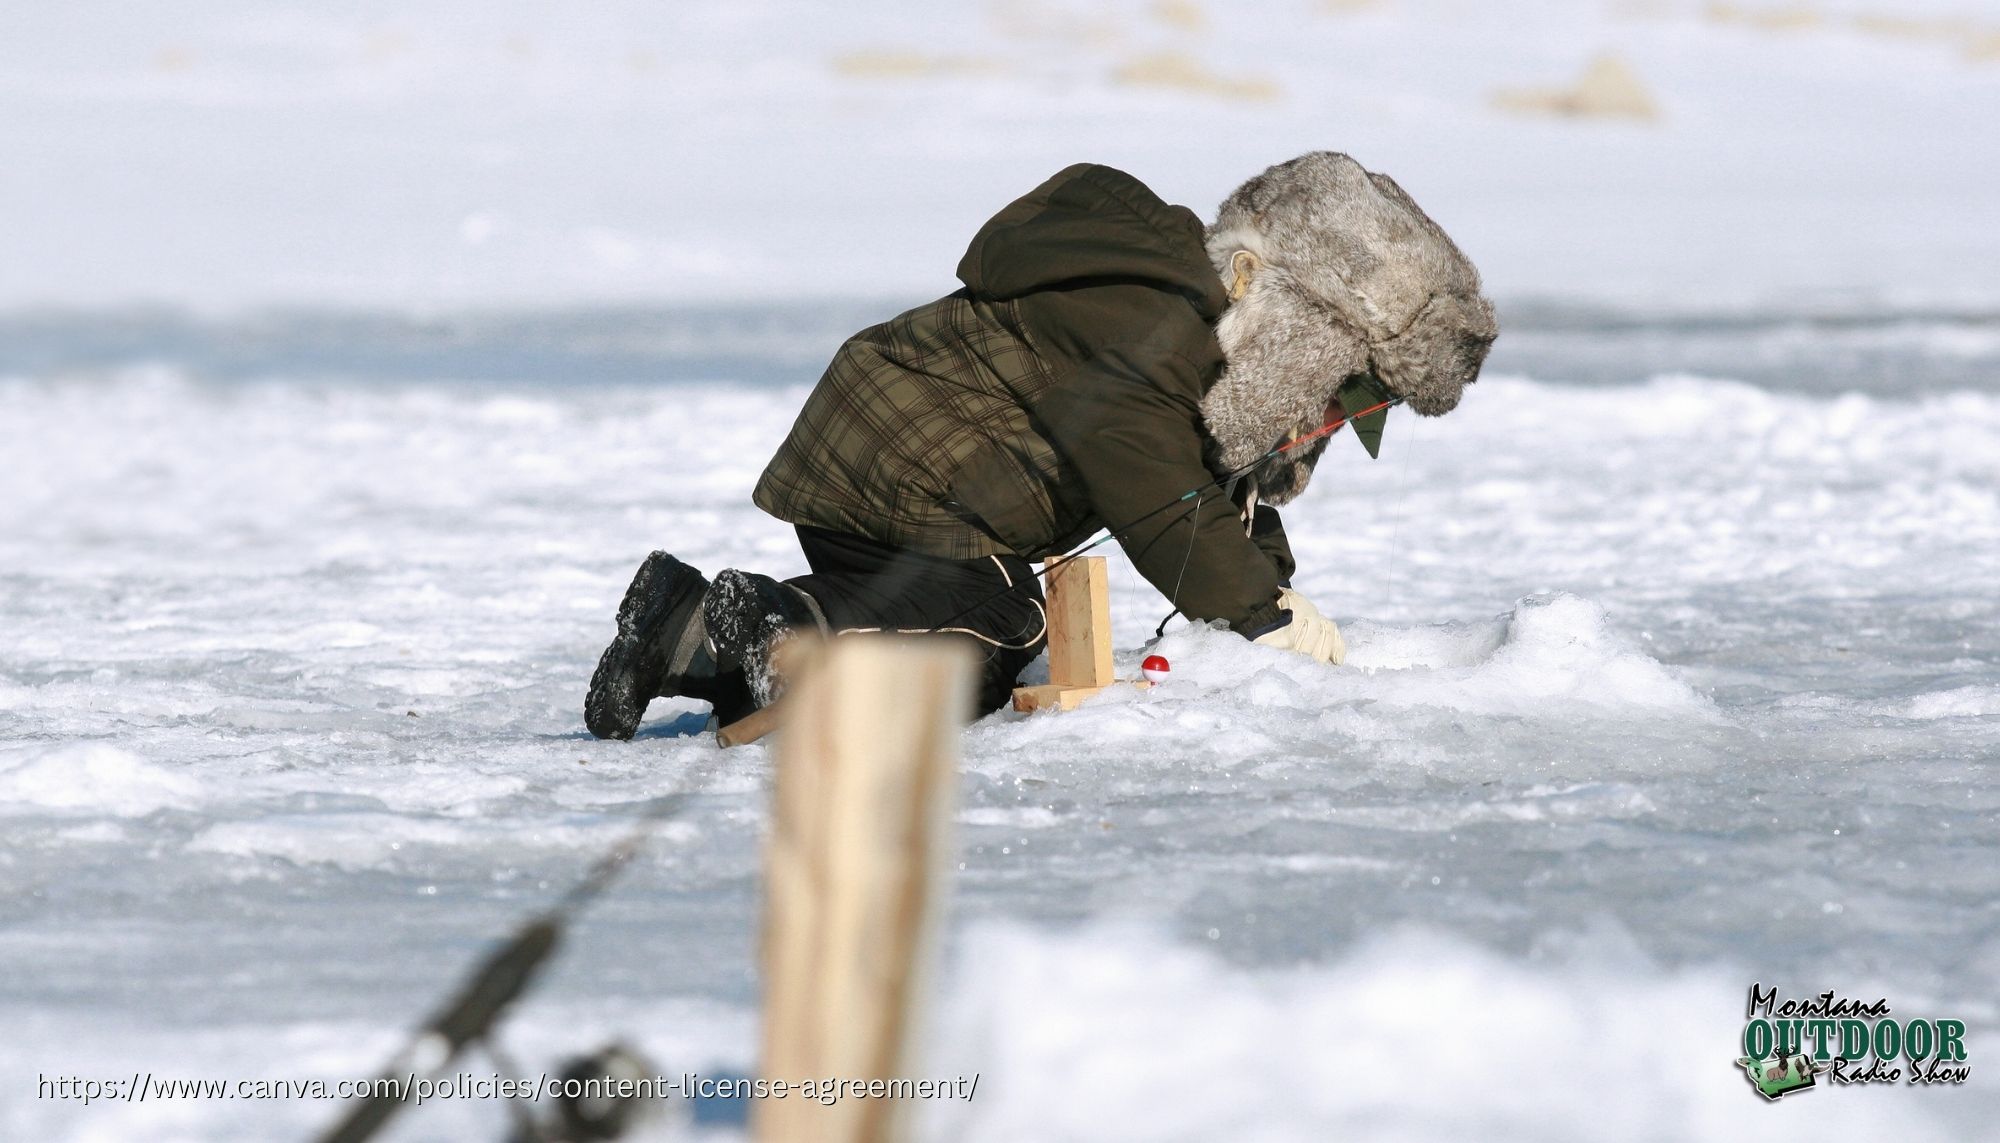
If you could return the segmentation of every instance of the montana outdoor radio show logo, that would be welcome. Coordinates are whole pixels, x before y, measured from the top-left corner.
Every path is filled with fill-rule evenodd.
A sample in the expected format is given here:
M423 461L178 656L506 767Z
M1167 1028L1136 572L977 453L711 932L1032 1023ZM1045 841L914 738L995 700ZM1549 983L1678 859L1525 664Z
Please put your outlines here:
M1954 1019L1895 1019L1885 998L1870 1003L1840 998L1831 989L1807 1000L1779 1000L1778 989L1751 985L1741 1046L1744 1054L1736 1060L1757 1092L1768 1101L1814 1087L1822 1077L1831 1084L1963 1084L1970 1072L1964 1045L1965 1023Z

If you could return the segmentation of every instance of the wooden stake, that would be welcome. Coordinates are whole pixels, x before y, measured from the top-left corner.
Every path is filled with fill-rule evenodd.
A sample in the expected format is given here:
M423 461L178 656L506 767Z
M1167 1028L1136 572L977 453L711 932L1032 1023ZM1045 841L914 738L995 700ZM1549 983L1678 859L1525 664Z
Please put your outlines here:
M849 634L822 648L786 693L786 732L779 741L772 825L767 850L763 955L765 983L761 1076L769 1081L914 1079L912 1053L936 920L947 883L949 830L956 797L958 740L968 715L974 675L972 656L958 641ZM753 1101L752 1136L762 1143L892 1143L903 1138L908 1100L851 1097L824 1104L795 1095Z
M1013 706L1018 711L1032 711L1052 707L1066 711L1115 683L1109 603L1108 564L1104 557L1089 556L1065 560L1046 575L1047 649L1050 683L1014 689ZM1151 684L1138 680L1132 684L1143 688Z
M1107 559L1093 556L1068 561L1046 576L1048 627L1048 658L1051 683L1071 687L1102 687L1114 682Z

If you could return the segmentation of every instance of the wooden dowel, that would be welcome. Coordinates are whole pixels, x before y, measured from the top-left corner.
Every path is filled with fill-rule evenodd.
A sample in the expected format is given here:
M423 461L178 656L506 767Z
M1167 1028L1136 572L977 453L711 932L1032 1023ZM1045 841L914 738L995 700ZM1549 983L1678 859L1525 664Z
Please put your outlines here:
M776 730L782 718L782 699L769 704L726 726L719 727L716 733L716 739L719 746L726 749L756 742Z
M739 720L717 729L716 736L718 745L725 749L757 742L781 727L784 717L784 698L782 692L778 698ZM822 652L824 640L810 633L794 633L781 641L772 652L772 672L788 686L791 679L808 671Z

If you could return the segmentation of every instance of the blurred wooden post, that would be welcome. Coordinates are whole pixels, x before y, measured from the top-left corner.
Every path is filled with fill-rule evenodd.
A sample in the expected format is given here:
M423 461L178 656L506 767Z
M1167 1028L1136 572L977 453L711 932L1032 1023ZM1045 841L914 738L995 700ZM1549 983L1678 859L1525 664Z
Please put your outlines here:
M777 753L774 805L766 859L762 1076L770 1080L862 1080L910 1077L934 929L947 882L950 826L956 802L958 739L969 714L975 669L969 649L952 640L850 634L818 649L789 684ZM827 1106L793 1094L753 1101L752 1136L761 1143L893 1143L903 1137L907 1100L845 1097Z
M1046 575L1047 654L1050 680L1047 684L1019 687L1013 691L1013 709L1026 712L1053 706L1066 711L1115 683L1109 602L1108 567L1106 558L1093 556L1045 561L1055 569ZM1151 684L1141 681L1134 684L1143 688Z

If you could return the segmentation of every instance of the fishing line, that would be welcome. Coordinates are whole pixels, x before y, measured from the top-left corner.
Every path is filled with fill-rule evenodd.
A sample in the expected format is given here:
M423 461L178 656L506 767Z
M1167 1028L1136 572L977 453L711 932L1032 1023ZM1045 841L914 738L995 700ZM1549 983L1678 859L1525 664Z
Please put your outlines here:
M1192 512L1194 526L1190 528L1189 541L1172 590L1169 596L1169 602L1178 608L1178 593L1183 582L1186 568L1190 561L1199 525L1199 513L1203 498L1197 495Z
M1191 558L1193 548L1198 535L1200 498L1197 498L1194 513L1194 526L1189 529L1189 539L1180 570L1177 576L1173 595L1168 598L1172 608L1156 628L1155 639L1163 637L1166 623L1175 615L1179 614L1178 603L1178 592L1183 581L1186 567Z
M1412 418L1409 441L1405 448L1399 479L1389 555L1392 564L1398 562L1400 535L1409 493L1409 470L1417 444L1417 419Z

